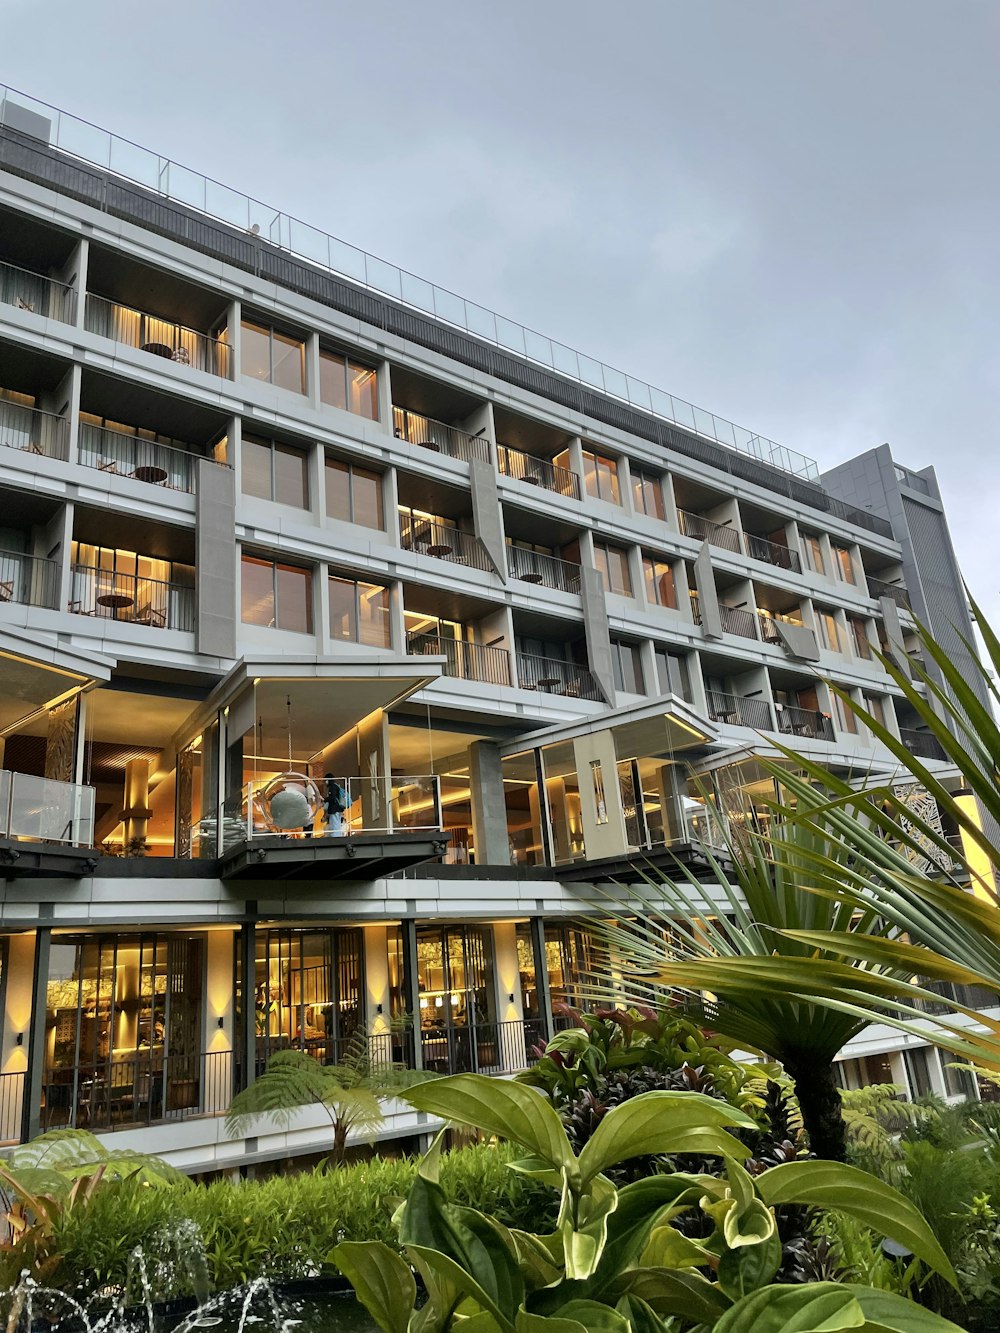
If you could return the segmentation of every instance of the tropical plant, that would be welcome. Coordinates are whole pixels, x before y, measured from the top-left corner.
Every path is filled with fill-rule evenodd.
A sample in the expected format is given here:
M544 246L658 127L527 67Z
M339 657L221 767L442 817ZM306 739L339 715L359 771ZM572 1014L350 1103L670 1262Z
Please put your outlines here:
M452 1076L410 1091L415 1108L517 1143L529 1154L511 1168L548 1185L561 1199L555 1231L539 1234L506 1228L482 1212L448 1203L439 1183L440 1135L425 1158L396 1220L404 1258L383 1243L341 1243L333 1256L383 1333L666 1333L695 1328L716 1333L864 1328L917 1333L958 1327L891 1293L864 1286L827 1282L787 1285L773 1282L781 1260L774 1209L785 1203L838 1208L895 1239L950 1282L955 1278L950 1263L916 1209L891 1187L846 1164L814 1161L776 1165L753 1180L740 1163L749 1153L730 1131L755 1128L750 1116L725 1102L689 1092L650 1092L611 1110L579 1155L574 1153L556 1111L528 1087L471 1074ZM615 1189L605 1173L623 1160L647 1153L708 1153L722 1159L721 1176L667 1172ZM676 1216L698 1209L707 1223L701 1238L686 1237L672 1224ZM415 1268L424 1282L428 1301L418 1310Z
M353 1034L339 1063L324 1065L304 1051L293 1049L274 1053L265 1070L251 1085L233 1097L226 1119L227 1132L233 1137L240 1135L257 1116L265 1115L286 1126L303 1107L319 1107L329 1117L333 1136L331 1160L338 1165L344 1161L348 1137L352 1132L364 1139L373 1139L384 1121L383 1102L399 1096L418 1083L436 1076L428 1071L413 1071L398 1063L373 1059L367 1033L361 1028Z

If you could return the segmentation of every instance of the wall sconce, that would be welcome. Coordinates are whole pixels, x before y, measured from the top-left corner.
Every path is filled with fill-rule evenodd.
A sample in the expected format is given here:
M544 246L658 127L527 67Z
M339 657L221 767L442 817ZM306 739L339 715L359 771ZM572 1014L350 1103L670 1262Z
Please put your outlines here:
M508 999L509 1003L513 1004L515 1000L514 992L509 992Z
M383 1012L383 1005L379 1002L376 1006L376 1013L381 1016Z
M217 1021L217 1026L220 1030L224 1028L224 1016L220 1015Z
M16 1041L16 1045L20 1047L24 1045L24 1031L17 1032Z

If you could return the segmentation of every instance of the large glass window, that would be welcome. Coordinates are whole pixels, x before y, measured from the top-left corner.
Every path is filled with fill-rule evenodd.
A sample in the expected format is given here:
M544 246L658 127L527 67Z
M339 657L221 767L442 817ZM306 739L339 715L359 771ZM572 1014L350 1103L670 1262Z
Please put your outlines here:
M304 345L302 341L271 328L243 320L241 327L241 368L243 376L261 380L300 394L305 393L305 366Z
M384 522L381 474L327 456L325 464L326 504L328 517L380 530L384 529Z
M646 601L651 604L673 609L677 609L677 600L674 573L672 567L667 563L645 555L643 561L644 586Z
M586 931L577 926L545 923L545 953L551 999L554 1011L559 1005L579 1006L584 1003L581 992L584 983L597 972L604 971L595 957L593 942Z
M616 689L624 693L643 694L645 691L639 646L612 640L611 644L613 676Z
M838 623L833 613L816 608L816 619L819 629L821 643L827 650L841 654L843 650Z
M425 1069L443 1073L497 1067L492 931L486 927L423 925L416 929L417 981L419 1000L419 1032Z
M272 627L299 633L313 633L312 604L312 570L245 554L241 560L242 577L241 619L244 623Z
M859 658L871 661L872 655L871 643L868 636L867 622L861 618L853 616L848 616L847 621L855 654Z
M690 682L686 656L671 652L660 645L654 648L657 674L657 687L660 694L673 694L688 701L691 699Z
M241 486L243 493L301 509L309 508L308 455L302 450L290 445L245 434L241 446Z
M818 536L808 533L800 533L805 564L810 571L821 575L825 574L825 568L820 540Z
M601 574L606 591L626 597L632 597L632 588L628 565L627 551L595 541L594 546L594 556L595 566Z
M378 399L378 378L376 370L359 364L337 353L320 350L320 398L323 403L351 412L370 420L379 420Z
M850 550L846 547L831 543L831 552L837 577L842 581L852 584L856 583L853 563Z
M511 864L519 865L545 865L547 860L543 834L536 751L531 750L503 758L501 764Z
M620 506L620 497L617 464L615 460L592 451L582 450L582 456L585 488L588 495Z
M523 1016L527 1019L537 1019L542 1017L542 1009L538 986L537 968L532 931L529 922L519 922L516 926L516 944Z
M544 787L548 809L554 864L560 864L584 858L586 853L582 817L580 792L573 743L566 741L544 747L541 752L545 781Z
M346 579L331 574L328 580L331 639L363 643L370 646L386 648L391 646L388 590L383 586Z
M633 504L635 511L661 520L665 518L665 513L662 488L659 476L644 471L632 465L631 472Z
M351 928L275 929L258 932L254 998L256 1021L258 1060L262 1064L276 1049L301 1048L327 1064L337 1060L363 1020L364 984L362 931Z

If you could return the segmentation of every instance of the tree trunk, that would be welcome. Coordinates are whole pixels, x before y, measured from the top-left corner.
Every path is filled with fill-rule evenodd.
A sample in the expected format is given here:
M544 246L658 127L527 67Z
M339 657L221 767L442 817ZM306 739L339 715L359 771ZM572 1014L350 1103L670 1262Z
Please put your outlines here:
M846 1160L846 1126L843 1119L840 1091L835 1079L833 1062L809 1055L786 1058L783 1062L786 1073L792 1078L810 1148L817 1158L842 1162Z
M347 1125L344 1121L337 1119L334 1123L334 1135L333 1150L330 1160L338 1166L343 1165L346 1153Z

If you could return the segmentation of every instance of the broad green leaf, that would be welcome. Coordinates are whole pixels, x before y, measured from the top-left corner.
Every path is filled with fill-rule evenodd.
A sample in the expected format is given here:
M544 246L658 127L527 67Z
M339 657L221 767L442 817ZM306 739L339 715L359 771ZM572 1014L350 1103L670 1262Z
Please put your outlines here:
M950 1321L894 1293L854 1284L846 1284L865 1314L868 1324L895 1333L964 1333L959 1327Z
M671 1226L667 1225L654 1228L639 1261L640 1268L652 1267L673 1269L698 1268L718 1257L698 1242L686 1236Z
M546 1316L530 1313L522 1309L518 1313L515 1325L516 1333L588 1333L587 1326L574 1319L557 1316Z
M741 1212L738 1202L724 1215L722 1227L724 1239L730 1249L757 1246L769 1240L775 1235L776 1225L773 1211L759 1200L755 1199Z
M351 1283L359 1300L384 1333L405 1333L416 1302L416 1282L409 1267L400 1256L382 1242L342 1242L333 1251L334 1261Z
M702 1189L702 1180L698 1177L674 1173L669 1175L651 1176L622 1187L618 1192L618 1206L608 1220L607 1238L603 1254L589 1289L589 1294L604 1296L604 1285L613 1280L632 1263L642 1251L652 1230L670 1209L696 1205ZM643 1260L667 1267L673 1266L668 1260Z
M947 1256L918 1210L896 1190L865 1171L840 1163L824 1161L788 1162L771 1168L757 1178L756 1185L761 1199L769 1206L790 1203L840 1210L859 1220L876 1232L906 1246L915 1255L957 1287L957 1277Z
M573 1155L558 1115L547 1100L538 1092L526 1085L476 1074L460 1074L427 1082L406 1091L406 1100L418 1110L519 1143L547 1163L559 1167L573 1160Z
M436 1275L444 1282L471 1299L480 1307L490 1313L500 1327L502 1333L512 1333L514 1327L513 1322L505 1317L488 1293L462 1266L447 1255L430 1247L411 1244L406 1247L408 1254L419 1260L422 1274L428 1271Z
M629 1325L626 1319L610 1307L594 1301L579 1299L570 1301L560 1309L560 1317L582 1324L588 1333L629 1333Z
M726 1250L720 1258L717 1273L719 1285L732 1299L737 1300L772 1282L781 1265L782 1249L780 1238L775 1231L765 1243Z
M712 1141L713 1131L717 1134L717 1147L698 1150L736 1157L747 1155L745 1149L731 1136L721 1131L728 1126L755 1129L757 1125L748 1115L725 1102L694 1092L652 1091L631 1099L610 1111L601 1121L580 1155L580 1171L584 1182L611 1166L639 1155L664 1154L692 1150L676 1146L684 1134L696 1131L704 1135L706 1143Z
M501 1326L488 1311L480 1311L475 1314L463 1319L460 1325L462 1333L502 1333Z
M602 1255L608 1234L608 1218L618 1207L618 1192L613 1184L604 1177L596 1177L580 1196L575 1195L567 1184L564 1190L557 1227L563 1238L565 1275L568 1280L584 1280L594 1275Z
M713 1333L765 1333L835 1333L840 1330L863 1328L867 1320L861 1306L847 1287L833 1283L817 1283L796 1286L776 1285L765 1287L743 1298L722 1316L714 1326Z
M641 1299L661 1316L677 1315L693 1322L703 1323L714 1329L716 1320L730 1307L731 1301L720 1288L697 1273L658 1268L643 1268L630 1271L621 1277L615 1288L620 1294Z
M533 1234L513 1229L509 1232L513 1240L521 1272L526 1285L532 1289L549 1286L559 1278L563 1271L562 1259L563 1255L561 1240L558 1232L544 1238Z

